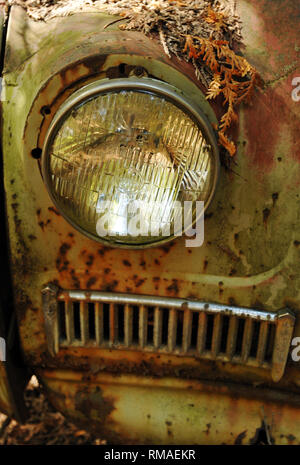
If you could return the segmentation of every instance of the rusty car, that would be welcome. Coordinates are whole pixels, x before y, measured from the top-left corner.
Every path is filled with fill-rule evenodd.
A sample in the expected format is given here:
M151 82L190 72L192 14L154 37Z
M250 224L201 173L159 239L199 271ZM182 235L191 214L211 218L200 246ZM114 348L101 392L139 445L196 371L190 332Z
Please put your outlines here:
M262 84L256 88L250 103L240 106L232 136L237 150L229 166L224 161L224 151L216 130L223 107L219 100L210 101L191 61L197 56L189 41L190 60L165 52L164 42L141 32L120 27L127 20L88 5L70 14L55 15L40 21L28 14L19 1L1 10L1 232L0 243L2 260L0 334L7 354L0 364L0 410L20 421L26 421L24 390L32 373L36 375L52 405L74 422L117 444L255 444L263 433L271 444L300 444L300 364L292 354L294 337L300 336L300 190L300 142L299 131L300 103L292 96L294 79L300 74L299 3L292 0L237 0L236 6L243 28L243 56L258 71ZM166 216L170 202L197 199L204 201L204 236L202 246L195 247L182 235L129 236L125 231L122 198L161 198ZM94 227L102 199L110 199L114 235L100 238ZM221 16L210 12L210 21L220 26Z

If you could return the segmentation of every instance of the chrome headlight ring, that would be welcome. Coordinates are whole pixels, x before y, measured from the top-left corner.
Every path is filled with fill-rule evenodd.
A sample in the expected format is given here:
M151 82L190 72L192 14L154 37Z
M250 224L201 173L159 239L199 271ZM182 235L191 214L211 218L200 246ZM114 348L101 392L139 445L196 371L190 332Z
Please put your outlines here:
M168 138L166 127L163 128L165 132L163 137L161 134L157 137L156 131L146 130L145 118L151 118L147 113L151 100L156 104L159 100L165 108L165 115L168 115L171 121L172 112L179 113L176 121L179 121L181 116L184 119L183 125L189 125L190 135L197 130L202 138L202 145L206 147L206 165L209 164L210 172L209 172L210 179L207 194L204 200L204 208L202 214L208 208L214 194L219 176L219 156L216 138L209 122L201 109L196 103L190 101L181 91L170 85L152 78L138 78L115 79L115 80L103 79L86 85L75 92L63 104L55 115L50 125L45 140L42 154L42 173L48 192L53 202L62 215L75 228L88 237L113 247L143 248L160 245L176 237L173 233L166 237L160 236L154 240L153 238L138 238L128 240L128 235L122 233L112 237L101 237L93 231L93 226L89 225L91 210L95 220L95 206L99 204L99 198L107 196L109 190L106 185L106 192L102 185L88 177L92 166L96 165L106 170L106 176L114 173L108 172L108 163L113 164L111 159L104 163L103 160L91 165L90 168L85 167L86 177L81 179L79 173L85 170L81 167L82 151L78 147L84 148L89 129L84 137L82 134L78 140L76 132L80 128L81 117L83 126L87 122L83 115L89 105L92 107L99 104L95 113L93 109L86 117L93 118L96 115L95 122L96 130L94 132L90 130L91 145L96 144L101 138L98 137L103 133L102 144L97 146L99 161L104 155L103 148L107 151L114 138L119 145L121 139L129 142L128 135L113 119L124 120L124 114L130 113L129 110L122 110L122 106L129 105L128 98L135 106L133 109L132 118L134 118L134 111L138 113L137 124L130 120L131 115L126 123L131 133L134 129L140 131L135 138L141 138L139 143L149 145L149 138L157 145L160 157L157 158L158 161L150 166L159 166L162 160L161 171L173 169L173 176L175 180L173 159L173 168L161 149L161 140ZM140 170L147 151L141 152L139 164L131 170L129 176L125 164L122 169L125 177L118 175L118 195L121 196L125 193L129 199L142 185L144 190L147 188L142 169ZM176 149L180 152L181 160L179 164L182 173L184 163L180 163L184 158L189 159L182 149L190 153L197 151L191 142L185 146L178 135ZM86 191L93 192L93 200L90 198L87 210L90 210L83 215L80 212L86 205L72 206L72 203L76 196L87 199ZM69 130L63 153L54 153L52 149L58 146L57 139L63 140L63 131ZM115 105L112 112L108 104L102 112L101 102L103 103L105 96L114 96L114 101L123 105ZM72 185L77 194L73 197L67 193L69 188L65 186ZM199 166L194 163L193 175L201 176ZM75 150L77 159L74 165L74 160L69 158L70 151ZM101 114L110 111L111 115L106 125L106 116ZM82 113L74 127L76 112ZM178 129L169 123L171 133ZM119 215L120 201L114 214ZM138 101L145 104L145 108L139 108ZM157 122L161 128L167 121ZM101 126L104 124L107 134L103 133ZM201 158L204 154L200 150L197 156ZM165 153L171 153L170 146ZM151 125L155 119L152 114ZM171 188L178 191L179 187ZM92 160L93 154L88 154ZM96 140L92 140L96 133ZM55 164L61 168L55 168Z

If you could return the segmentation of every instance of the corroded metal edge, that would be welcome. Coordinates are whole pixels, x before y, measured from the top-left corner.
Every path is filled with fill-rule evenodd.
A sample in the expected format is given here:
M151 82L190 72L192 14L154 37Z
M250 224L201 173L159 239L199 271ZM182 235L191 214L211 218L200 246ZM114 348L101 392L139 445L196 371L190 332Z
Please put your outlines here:
M58 287L51 283L42 290L42 302L45 324L45 329L49 353L53 356L55 356L59 349L59 340L58 317L58 309L57 296L59 291Z
M275 338L274 348L272 360L272 378L274 382L278 382L282 377L284 373L288 357L291 341L293 335L295 323L296 318L290 310L286 309L284 310L280 310L277 315L277 326Z

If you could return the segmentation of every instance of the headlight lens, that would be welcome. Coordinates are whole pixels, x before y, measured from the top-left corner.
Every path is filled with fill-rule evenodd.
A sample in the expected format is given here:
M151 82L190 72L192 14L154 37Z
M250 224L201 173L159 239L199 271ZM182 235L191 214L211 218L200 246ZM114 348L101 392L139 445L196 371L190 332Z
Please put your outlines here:
M184 201L203 201L206 208L212 196L218 174L218 157L214 138L203 116L171 87L150 79L141 79L137 82L126 79L112 82L102 81L88 85L72 96L55 116L49 129L43 153L43 173L50 195L60 211L71 224L89 237L115 246L144 247L158 244L174 237L174 227ZM141 234L133 234L128 223L137 214L149 228L148 234L141 227ZM99 236L99 220L107 228L107 234ZM166 225L170 226L170 233L166 234Z

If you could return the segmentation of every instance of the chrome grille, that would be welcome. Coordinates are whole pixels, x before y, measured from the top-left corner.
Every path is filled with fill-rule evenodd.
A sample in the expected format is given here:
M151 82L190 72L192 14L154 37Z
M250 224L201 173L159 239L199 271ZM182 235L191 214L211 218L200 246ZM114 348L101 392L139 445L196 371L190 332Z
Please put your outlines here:
M280 379L284 371L294 324L294 318L290 311L282 311L275 313L236 307L170 298L99 292L67 291L59 290L50 285L43 291L46 328L49 346L53 354L57 353L60 347L93 347L156 352L243 364L271 369L274 381ZM46 312L51 308L51 322Z

